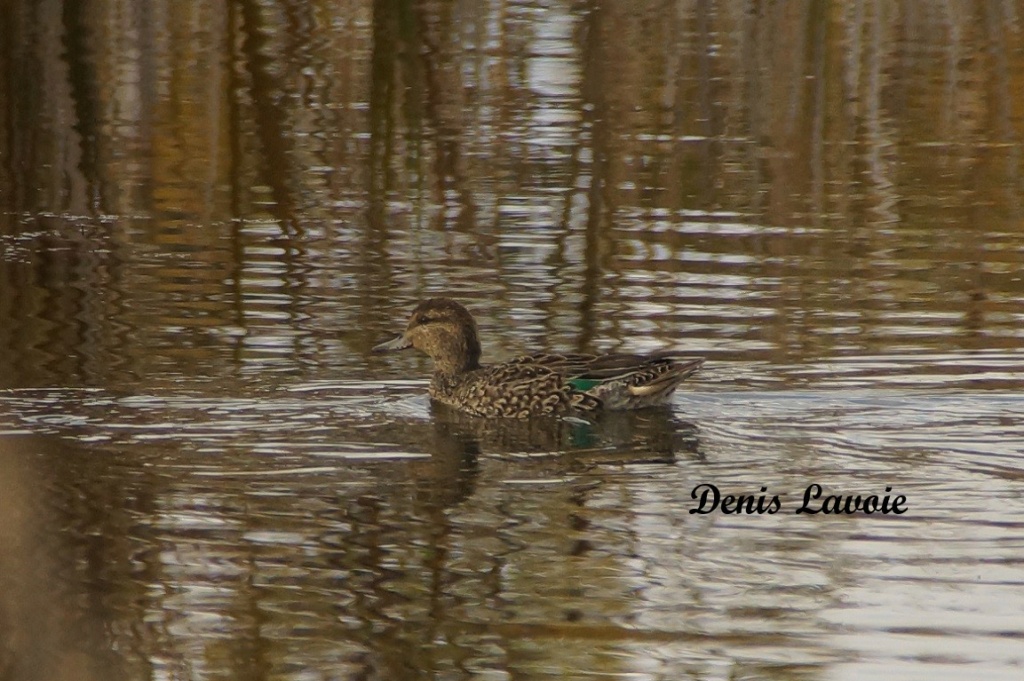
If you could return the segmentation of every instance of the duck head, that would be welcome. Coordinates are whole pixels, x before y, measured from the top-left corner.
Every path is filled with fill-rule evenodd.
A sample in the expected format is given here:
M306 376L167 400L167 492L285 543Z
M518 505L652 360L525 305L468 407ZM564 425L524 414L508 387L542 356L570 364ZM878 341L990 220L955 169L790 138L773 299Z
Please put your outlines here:
M432 298L419 303L411 313L405 332L393 340L382 343L373 348L373 352L386 352L414 348L428 355L433 361L437 372L456 374L480 368L479 360L481 352L476 323L469 311L462 305L448 298Z

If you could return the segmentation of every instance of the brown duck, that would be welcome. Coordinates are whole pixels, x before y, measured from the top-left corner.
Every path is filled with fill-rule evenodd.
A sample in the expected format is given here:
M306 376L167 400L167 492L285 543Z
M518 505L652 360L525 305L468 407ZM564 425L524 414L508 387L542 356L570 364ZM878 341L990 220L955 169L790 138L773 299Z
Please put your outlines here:
M539 353L521 356L499 364L480 365L481 348L475 320L464 306L449 298L432 298L419 303L411 314L405 332L396 339L374 346L375 353L414 348L426 353L435 363L429 390L430 396L437 401L476 416L521 418L575 414L585 415L607 410L628 410L669 404L673 393L680 383L699 369L704 362L704 357L686 357L671 351L643 355L618 353L600 355Z

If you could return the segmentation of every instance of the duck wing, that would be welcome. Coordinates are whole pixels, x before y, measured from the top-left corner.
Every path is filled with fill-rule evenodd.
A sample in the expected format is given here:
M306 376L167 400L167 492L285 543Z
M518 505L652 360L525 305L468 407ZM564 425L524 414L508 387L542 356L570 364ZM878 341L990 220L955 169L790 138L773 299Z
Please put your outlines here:
M543 367L564 377L571 378L585 373L587 369L597 356L591 354L573 353L567 354L547 352L540 352L532 354L519 356L505 362L500 366L532 366Z
M646 354L624 353L612 353L600 355L582 354L538 353L517 357L491 369L507 371L512 375L538 373L543 375L554 374L574 398L587 403L574 407L581 410L602 408L613 409L631 409L667 404L678 385L701 367L705 361L703 357L696 357L669 350ZM599 405L591 405L584 398L575 396L589 396L598 399Z
M560 373L543 364L524 361L512 361L483 368L452 390L452 397L463 409L481 416L519 417L552 416L575 412L597 411L601 408L600 400L595 396L573 390Z

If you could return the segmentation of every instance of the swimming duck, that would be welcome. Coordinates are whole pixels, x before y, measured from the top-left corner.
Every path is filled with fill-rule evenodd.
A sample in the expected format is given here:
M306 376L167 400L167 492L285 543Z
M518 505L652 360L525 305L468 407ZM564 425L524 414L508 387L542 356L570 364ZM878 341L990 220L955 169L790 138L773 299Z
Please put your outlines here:
M440 297L421 301L411 313L404 333L394 339L375 346L372 351L385 352L414 348L429 355L435 366L428 392L433 399L459 410L480 417L525 418L537 416L592 415L605 410L625 410L666 405L680 383L699 369L705 361L703 357L684 356L674 351L639 354L612 353L604 355L539 353L521 356L499 364L480 365L481 350L476 321L465 307L452 299Z

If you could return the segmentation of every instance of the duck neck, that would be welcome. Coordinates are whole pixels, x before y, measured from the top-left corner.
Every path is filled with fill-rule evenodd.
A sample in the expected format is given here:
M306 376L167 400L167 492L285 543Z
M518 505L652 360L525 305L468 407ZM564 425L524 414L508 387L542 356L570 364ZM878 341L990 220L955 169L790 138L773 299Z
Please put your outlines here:
M445 347L445 352L439 354L434 357L435 373L457 375L481 368L480 361L481 349L478 339L473 335L463 335Z

